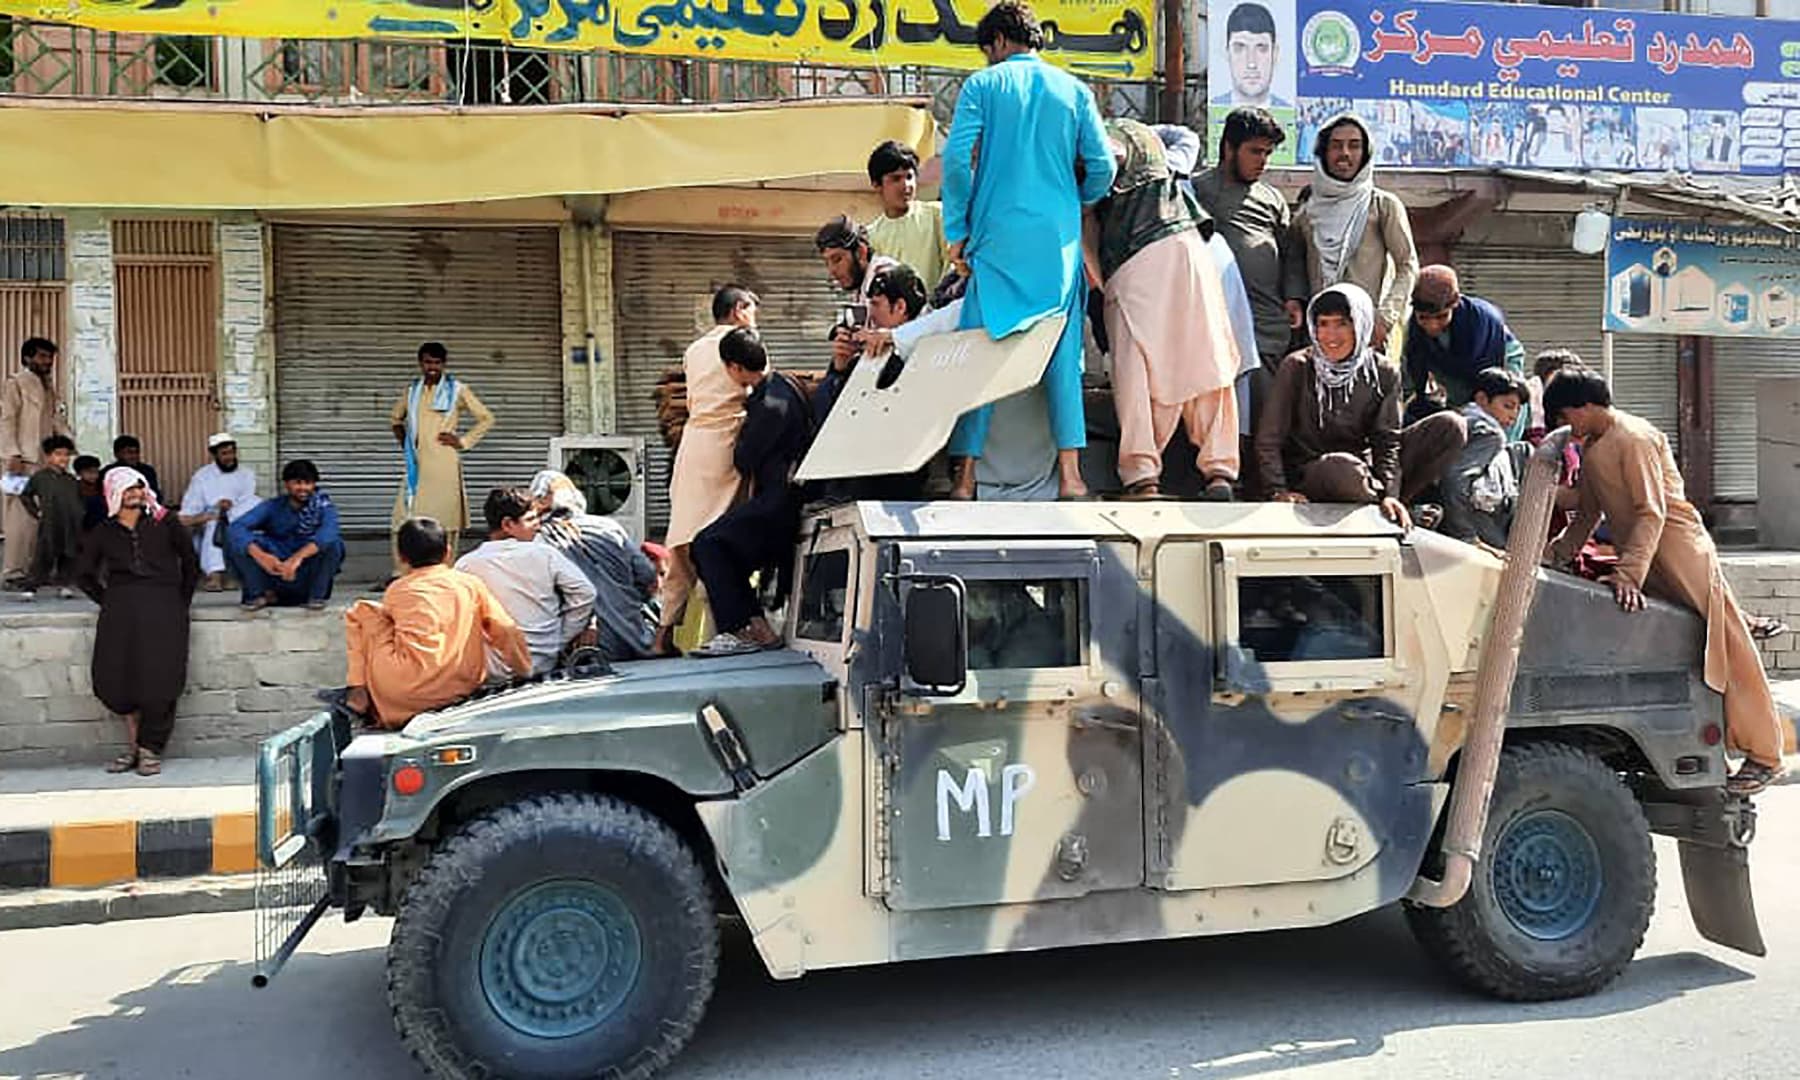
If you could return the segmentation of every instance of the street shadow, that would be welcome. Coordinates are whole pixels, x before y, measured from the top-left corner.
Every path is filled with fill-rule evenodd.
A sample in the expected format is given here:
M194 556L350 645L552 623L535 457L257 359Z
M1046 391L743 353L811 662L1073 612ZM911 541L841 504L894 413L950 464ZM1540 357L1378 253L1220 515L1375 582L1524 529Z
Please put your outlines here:
M360 1077L412 1077L419 1074L395 1035L385 998L384 949L373 948L322 955L297 955L266 990L251 989L252 964L206 963L177 967L149 984L114 997L111 1012L76 1019L71 1027L45 1035L26 1045L0 1051L0 1076L32 1080L162 1080L179 1077L194 1080L352 1080ZM67 972L36 972L34 978L80 979L83 975L73 964ZM29 979L11 971L5 976L9 991L25 992Z
M974 1075L1002 1071L1023 1076L1149 1075L1238 1078L1380 1054L1391 1035L1425 1029L1627 1015L1700 990L1750 979L1752 974L1698 953L1662 954L1635 961L1611 988L1586 999L1524 1006L1491 1000L1454 985L1419 951L1397 910L1383 910L1334 927L1302 931L1074 949L813 973L793 983L769 980L748 945L730 950L708 1018L672 1076L687 1080L738 1076L745 1061L779 1062L758 1072L764 1077L829 1075L853 1059L858 1078L909 1080L921 1074L919 1050L930 1046ZM1121 1047L1130 1047L1130 1066L1115 1060Z
M1067 1076L1146 1075L1241 1078L1379 1054L1395 1034L1436 1028L1623 1016L1698 991L1752 978L1743 970L1695 953L1662 954L1638 961L1609 989L1588 999L1518 1006L1479 998L1447 983L1419 952L1396 912L1384 911L1321 930L1074 949L819 972L789 983L769 979L741 929L726 935L719 988L694 1043L665 1074L673 1080L834 1076L907 1080L953 1068L957 1075ZM393 1031L385 995L384 951L380 947L296 956L267 990L250 989L251 964L222 962L183 966L111 1000L111 1010L0 1053L0 1078L106 1080L332 1080L419 1075ZM83 960L62 971L33 973L39 979L81 980Z

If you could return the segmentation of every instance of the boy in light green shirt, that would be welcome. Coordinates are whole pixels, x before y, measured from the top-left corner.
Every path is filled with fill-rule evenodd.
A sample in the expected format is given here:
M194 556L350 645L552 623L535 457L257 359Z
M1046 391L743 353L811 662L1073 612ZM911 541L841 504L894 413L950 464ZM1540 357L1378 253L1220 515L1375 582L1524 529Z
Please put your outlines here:
M880 195L884 212L866 226L872 253L888 256L912 268L929 289L938 285L949 265L943 238L941 203L916 199L919 158L913 149L890 139L876 147L869 158L868 171L871 182Z

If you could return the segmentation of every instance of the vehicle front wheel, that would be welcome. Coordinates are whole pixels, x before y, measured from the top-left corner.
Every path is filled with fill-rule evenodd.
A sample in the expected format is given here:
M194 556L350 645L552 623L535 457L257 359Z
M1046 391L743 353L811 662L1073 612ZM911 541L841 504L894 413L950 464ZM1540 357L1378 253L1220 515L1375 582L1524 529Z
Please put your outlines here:
M1479 861L1467 894L1449 909L1405 904L1408 921L1419 942L1433 958L1466 985L1504 1000L1537 1001L1577 997L1598 991L1622 973L1643 941L1655 900L1655 860L1648 824L1636 800L1607 764L1576 748L1553 743L1506 748L1500 763Z
M706 878L689 849L667 824L629 803L603 796L569 794L531 798L476 817L439 845L411 884L396 921L388 952L388 998L401 1039L429 1074L448 1080L500 1077L650 1077L690 1040L710 997L717 969L718 933Z

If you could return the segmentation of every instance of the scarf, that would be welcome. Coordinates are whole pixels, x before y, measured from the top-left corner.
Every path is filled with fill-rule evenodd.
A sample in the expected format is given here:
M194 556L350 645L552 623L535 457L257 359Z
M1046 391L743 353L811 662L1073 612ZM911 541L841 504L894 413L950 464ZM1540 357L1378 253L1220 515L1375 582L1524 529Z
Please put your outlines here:
M1329 413L1334 397L1347 405L1357 379L1366 377L1372 385L1376 382L1375 354L1370 347L1375 318L1373 302L1366 291L1354 284L1344 283L1328 287L1312 300L1307 313L1307 324L1311 345L1308 353L1312 363L1320 418ZM1355 335L1355 344L1352 352L1342 360L1330 360L1318 341L1316 330L1316 312L1320 299L1331 293L1341 294L1349 304Z
M423 377L415 380L409 389L406 415L404 449L406 472L406 509L410 515L418 484L417 435L417 416L425 385ZM460 389L459 380L446 372L433 389L430 401L431 410L440 413L448 413L454 408Z
M534 500L548 498L551 502L553 516L578 516L587 514L587 503L584 495L567 475L557 470L545 469L535 474L529 488L529 494Z
M333 504L328 494L321 490L315 490L314 494L296 510L296 533L304 541L311 541L316 534L326 510L330 508Z
M151 520L160 521L166 513L165 509L159 504L144 475L137 470L124 466L118 466L107 472L102 480L108 518L117 518L123 507L124 493L139 486L145 489L145 499L144 512Z
M1339 282L1361 243L1367 224L1374 190L1373 146L1366 123L1353 115L1341 114L1322 125L1315 160L1309 207L1313 244L1319 255L1322 286L1331 286ZM1367 159L1362 169L1348 182L1338 180L1327 171L1324 161L1325 135L1343 120L1354 123L1363 133Z

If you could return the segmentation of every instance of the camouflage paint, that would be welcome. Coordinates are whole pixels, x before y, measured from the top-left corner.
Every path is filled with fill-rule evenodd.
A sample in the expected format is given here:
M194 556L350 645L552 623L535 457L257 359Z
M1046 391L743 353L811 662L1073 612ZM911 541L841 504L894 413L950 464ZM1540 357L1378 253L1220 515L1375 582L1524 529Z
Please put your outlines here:
M1476 550L1425 532L1403 536L1371 508L1256 504L938 504L845 506L814 519L798 556L842 546L854 551L847 632L841 642L794 641L792 651L742 659L623 665L617 679L518 692L451 711L391 738L391 749L477 742L482 769L629 768L668 779L693 795L730 890L771 973L786 978L817 968L927 957L1326 924L1393 902L1413 881L1443 803L1499 564ZM1717 701L1697 691L1698 619L1665 606L1623 617L1600 586L1550 575L1532 618L1514 723L1613 726L1637 742L1668 777L1675 753L1703 753L1697 729ZM1087 562L1089 651L1077 668L971 673L969 690L953 700L898 695L903 646L896 576L904 571L989 573L1031 551ZM1235 693L1220 682L1220 598L1244 568L1318 566L1379 568L1386 579L1387 655L1376 662L1254 665L1237 675L1273 689ZM716 699L742 730L762 782L735 798L693 719L696 708ZM378 836L407 836L424 818L390 809ZM1595 698L1628 670L1655 676L1610 698Z

